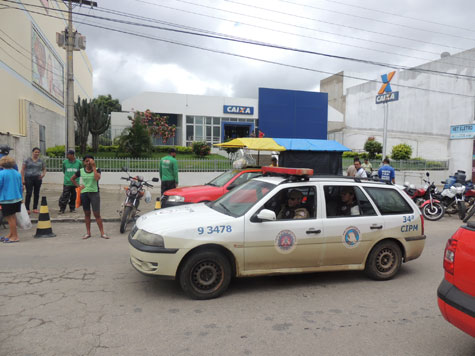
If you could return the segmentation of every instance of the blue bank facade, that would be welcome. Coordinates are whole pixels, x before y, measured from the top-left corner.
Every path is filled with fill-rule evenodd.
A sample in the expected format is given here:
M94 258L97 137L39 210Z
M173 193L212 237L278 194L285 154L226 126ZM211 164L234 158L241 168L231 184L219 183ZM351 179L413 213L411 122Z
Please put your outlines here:
M258 125L260 130L265 134L265 137L280 138L290 138L327 139L328 107L328 94L325 93L265 88L259 88L259 121Z

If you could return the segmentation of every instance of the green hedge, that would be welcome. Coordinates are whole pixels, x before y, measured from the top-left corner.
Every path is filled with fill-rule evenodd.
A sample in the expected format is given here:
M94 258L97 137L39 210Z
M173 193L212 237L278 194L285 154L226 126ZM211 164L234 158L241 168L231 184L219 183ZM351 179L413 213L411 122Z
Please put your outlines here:
M361 152L345 151L347 152L343 152L342 157L345 158L352 157L350 158L358 157L362 160L366 158L369 158L369 154L366 152ZM382 159L382 155L377 153L375 159Z
M176 152L182 154L192 154L192 147L176 146L153 146L153 153L168 153L170 148L175 148ZM116 153L117 156L122 157L127 157L128 153L119 151L119 146L117 145L107 146L99 145L98 153ZM51 147L46 150L46 155L50 157L65 157L65 146L63 145ZM92 147L88 145L86 151L90 154L92 151ZM79 150L79 146L76 146L76 151L78 156Z

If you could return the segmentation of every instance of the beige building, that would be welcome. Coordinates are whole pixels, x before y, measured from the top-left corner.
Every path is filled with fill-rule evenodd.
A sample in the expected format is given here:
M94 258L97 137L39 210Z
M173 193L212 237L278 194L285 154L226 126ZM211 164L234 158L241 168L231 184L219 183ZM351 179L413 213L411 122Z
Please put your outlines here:
M0 144L7 144L15 150L10 153L18 161L28 156L32 148L36 146L41 148L43 154L45 149L52 146L65 144L66 90L66 51L56 44L56 33L64 30L67 25L67 13L56 10L68 10L62 1L42 0L20 0L16 3L2 3L0 6L7 6L0 11ZM74 51L74 74L75 80L74 97L93 98L92 68L85 51Z

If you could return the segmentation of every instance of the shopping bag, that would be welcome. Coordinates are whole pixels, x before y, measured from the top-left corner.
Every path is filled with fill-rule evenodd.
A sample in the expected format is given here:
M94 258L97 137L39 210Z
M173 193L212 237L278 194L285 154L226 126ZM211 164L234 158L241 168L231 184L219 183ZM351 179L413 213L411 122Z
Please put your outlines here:
M21 206L21 212L17 213L16 212L17 226L20 228L24 230L30 230L32 226L30 218L27 211L24 203L22 203Z
M79 208L81 205L81 196L80 198L81 193L81 189L80 187L76 187L76 197L75 208Z

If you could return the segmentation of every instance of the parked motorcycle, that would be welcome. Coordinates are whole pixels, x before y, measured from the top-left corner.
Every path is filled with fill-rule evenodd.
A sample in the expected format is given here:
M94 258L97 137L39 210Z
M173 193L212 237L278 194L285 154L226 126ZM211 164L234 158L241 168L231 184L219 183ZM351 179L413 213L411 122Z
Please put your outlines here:
M425 187L421 188L416 188L414 184L404 183L403 190L416 204L419 208L420 208L425 201L430 197L426 197L427 187L429 186L430 182L424 180L426 183Z
M427 220L434 221L441 219L445 213L445 208L443 204L439 200L435 198L437 194L437 189L434 182L430 182L426 192L428 194L428 198L421 206L421 210L423 215ZM429 174L427 171L426 175L429 180Z
M441 193L436 196L442 203L445 207L446 213L449 214L458 214L459 218L462 219L464 218L466 211L466 206L464 192L465 194L465 186L459 183L456 183L447 189L444 189Z
M135 219L136 214L139 210L138 208L141 200L145 195L145 202L148 203L151 201L151 196L150 191L146 191L145 187L151 188L154 186L150 184L141 176L131 177L128 171L125 167L122 167L122 171L126 172L129 176L120 178L129 182L129 187L124 187L126 195L125 199L118 214L121 216L120 229L120 233L124 233L126 229L127 224L131 221ZM153 178L152 181L157 182L160 180L157 178Z

